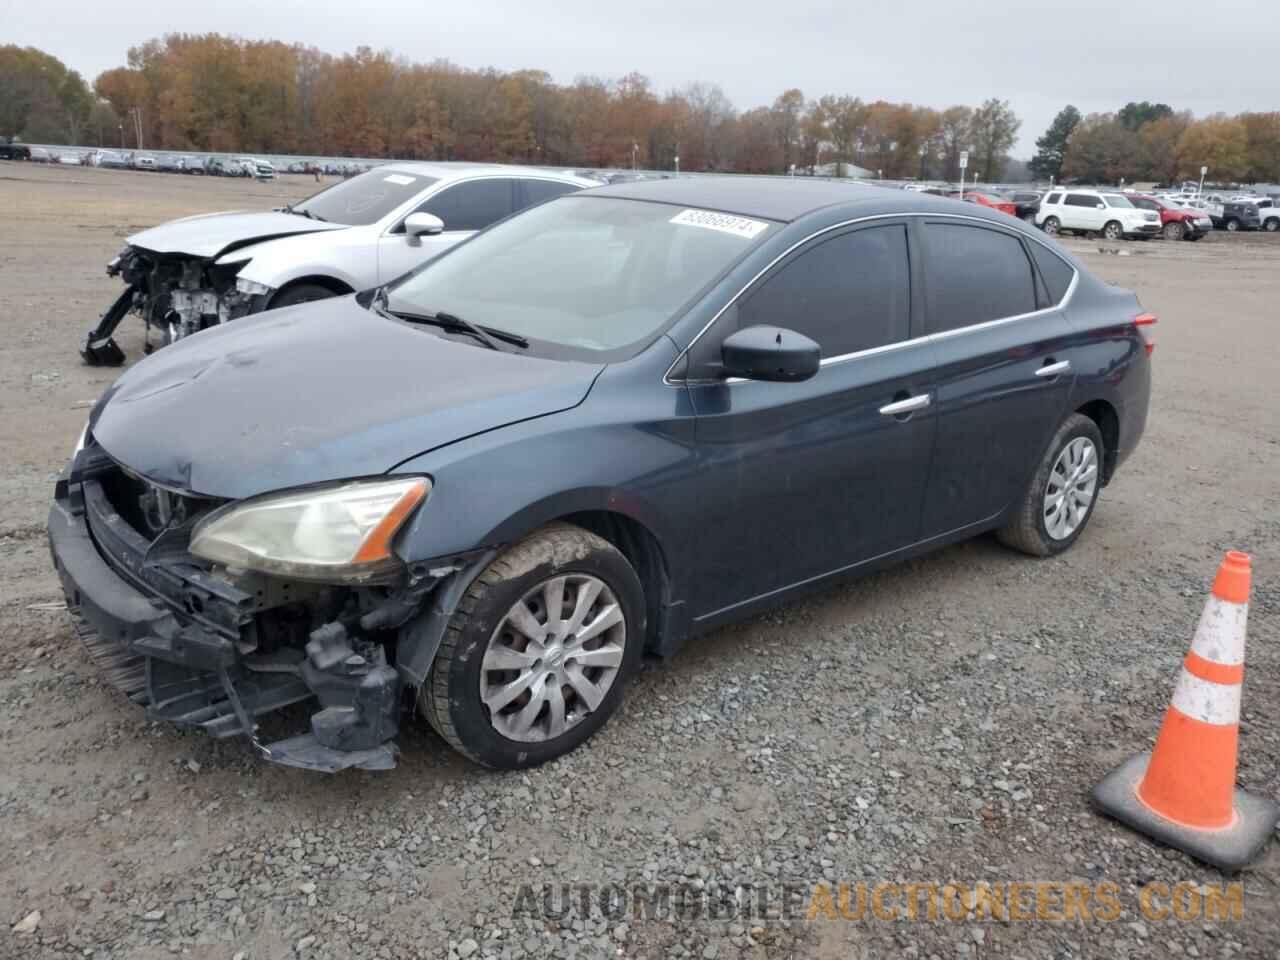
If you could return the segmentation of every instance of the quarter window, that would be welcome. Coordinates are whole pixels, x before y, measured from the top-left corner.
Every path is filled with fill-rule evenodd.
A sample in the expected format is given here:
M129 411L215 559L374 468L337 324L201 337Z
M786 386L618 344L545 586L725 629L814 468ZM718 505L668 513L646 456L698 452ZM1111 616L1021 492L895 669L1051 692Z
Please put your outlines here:
M499 178L463 182L447 188L424 203L418 211L434 214L443 221L445 231L465 231L480 230L512 213L514 204L513 193L514 182L510 179Z
M1061 258L1039 243L1029 241L1028 246L1048 292L1050 305L1056 305L1062 301L1074 275L1074 269Z
M926 304L929 333L937 333L1031 312L1037 309L1034 279L1030 263L1020 240L1012 235L981 227L933 222L926 224Z
M1063 194L1055 192L1050 194L1045 198L1044 203L1049 204L1058 204L1060 201Z
M899 224L856 230L818 243L787 262L745 298L738 308L738 328L761 324L775 325L795 330L818 342L824 357L839 356L908 339L910 319L910 273L906 228Z

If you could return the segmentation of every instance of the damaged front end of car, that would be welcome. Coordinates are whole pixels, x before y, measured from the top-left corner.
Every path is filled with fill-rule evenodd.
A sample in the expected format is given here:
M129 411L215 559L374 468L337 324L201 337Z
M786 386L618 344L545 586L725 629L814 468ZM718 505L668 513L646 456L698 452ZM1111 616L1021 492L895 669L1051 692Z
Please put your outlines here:
M107 265L107 275L122 278L125 289L86 337L80 355L89 366L118 366L124 362L124 353L114 339L114 331L130 312L141 318L145 325L144 351L148 353L199 331L262 309L270 289L261 285L238 281L237 274L247 261L220 263L214 259L177 253L160 253L129 245Z
M379 478L228 502L160 488L118 464L89 436L57 485L49 520L50 547L78 632L109 680L154 718L201 729L215 737L248 736L265 760L328 773L351 767L378 770L395 766L400 716L423 681L461 589L493 554L453 557L427 563L405 563L391 544L399 528L429 496L432 482L426 477ZM314 703L307 728L267 743L260 737L258 718L294 704Z

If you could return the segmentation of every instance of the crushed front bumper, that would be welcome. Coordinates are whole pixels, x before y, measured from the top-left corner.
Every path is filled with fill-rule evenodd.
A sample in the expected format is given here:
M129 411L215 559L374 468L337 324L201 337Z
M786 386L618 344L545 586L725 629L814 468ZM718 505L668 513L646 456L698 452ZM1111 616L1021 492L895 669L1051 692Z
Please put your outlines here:
M150 544L115 513L99 482L91 478L72 483L65 477L59 481L48 521L50 548L70 612L77 618L80 635L113 684L146 708L147 716L202 729L213 737L248 736L265 760L331 773L344 768L387 769L395 765L402 685L397 670L356 655L338 624L330 624L313 632L305 649L282 646L265 653L258 634L261 598L217 578L191 562L189 556L166 549L162 537ZM255 717L316 698L321 708L311 716L310 731L272 743L260 742Z

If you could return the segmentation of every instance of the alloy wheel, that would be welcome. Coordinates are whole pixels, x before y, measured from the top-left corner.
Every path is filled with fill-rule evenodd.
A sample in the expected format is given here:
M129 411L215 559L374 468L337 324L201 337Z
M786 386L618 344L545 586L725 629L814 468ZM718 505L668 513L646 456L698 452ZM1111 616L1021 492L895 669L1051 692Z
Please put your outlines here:
M1097 490L1098 468L1097 448L1089 437L1077 436L1063 448L1050 472L1043 503L1043 514L1046 532L1055 540L1063 540L1069 537L1080 527L1087 515Z
M549 578L536 585L511 607L490 637L481 665L480 694L494 729L509 740L539 742L557 738L594 711L608 694L624 661L627 638L625 614L614 593L600 578L586 574L570 574Z
M1104 236L1107 240L1114 241L1120 239L1122 235L1122 229L1119 224L1113 222L1107 224L1104 229Z

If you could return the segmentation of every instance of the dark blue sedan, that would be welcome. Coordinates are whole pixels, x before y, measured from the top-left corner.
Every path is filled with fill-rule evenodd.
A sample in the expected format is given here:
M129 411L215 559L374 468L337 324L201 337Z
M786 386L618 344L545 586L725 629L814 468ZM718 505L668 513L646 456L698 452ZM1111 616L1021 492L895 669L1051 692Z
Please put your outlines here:
M78 450L57 487L49 522L54 558L81 632L118 684L154 716L223 736L248 735L267 759L320 770L390 767L404 706L414 704L449 743L479 763L507 769L541 763L575 748L609 719L644 651L669 656L689 637L822 586L987 531L1029 555L1056 555L1082 535L1101 492L1144 433L1150 385L1151 322L1132 293L1102 284L1052 240L1005 215L943 198L837 183L741 178L688 178L607 186L554 200L503 221L385 288L271 312L200 333L135 365L96 404ZM314 705L305 730L268 744L259 739L256 717L298 701Z

